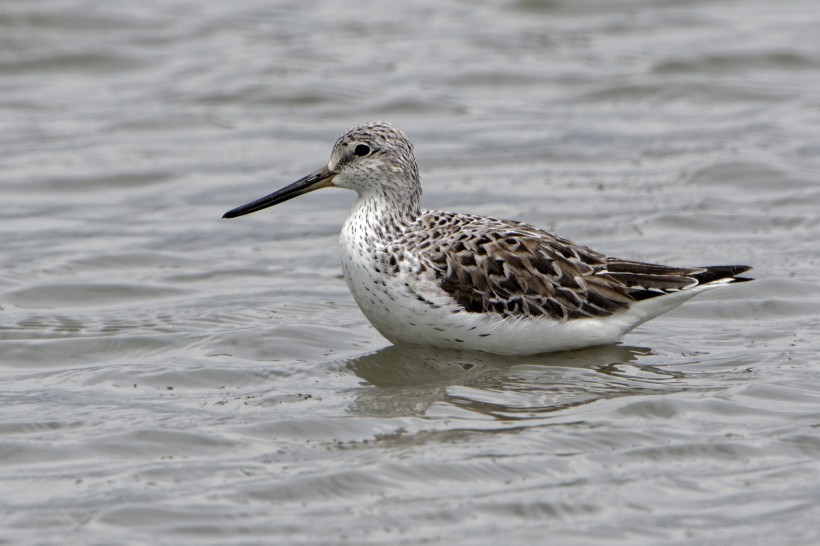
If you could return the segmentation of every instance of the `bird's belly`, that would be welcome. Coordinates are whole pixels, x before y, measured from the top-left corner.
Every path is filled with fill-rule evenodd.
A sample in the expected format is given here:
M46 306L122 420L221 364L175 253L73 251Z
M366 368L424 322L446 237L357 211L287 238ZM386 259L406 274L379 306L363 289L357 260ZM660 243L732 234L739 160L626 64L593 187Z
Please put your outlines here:
M416 332L425 311L421 301L411 295L406 286L396 278L393 278L376 273L374 268L364 266L356 261L346 260L343 256L342 263L344 276L352 295L362 312L378 331L389 340L395 343L422 343Z
M542 317L521 317L505 318L493 313L475 313L466 311L450 299L430 281L413 283L411 279L377 273L375 268L342 257L344 275L353 296L365 316L382 335L394 344L414 344L485 351L497 354L520 355L537 354L616 342L622 335L637 324L627 313L608 317L560 321Z

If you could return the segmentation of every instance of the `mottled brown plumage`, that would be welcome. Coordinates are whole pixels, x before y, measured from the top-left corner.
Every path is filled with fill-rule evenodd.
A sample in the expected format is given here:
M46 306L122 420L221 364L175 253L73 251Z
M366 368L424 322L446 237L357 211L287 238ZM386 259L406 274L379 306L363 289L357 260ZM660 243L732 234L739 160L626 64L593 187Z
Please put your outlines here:
M626 310L637 301L696 286L703 280L713 281L734 276L750 268L743 266L719 266L703 268L680 268L615 259L528 225L511 221L461 214L425 211L396 242L400 248L415 248L420 261L431 270L439 286L468 312L496 314L503 317L522 316L544 316L559 320L606 316ZM397 262L391 254L387 263L397 268Z

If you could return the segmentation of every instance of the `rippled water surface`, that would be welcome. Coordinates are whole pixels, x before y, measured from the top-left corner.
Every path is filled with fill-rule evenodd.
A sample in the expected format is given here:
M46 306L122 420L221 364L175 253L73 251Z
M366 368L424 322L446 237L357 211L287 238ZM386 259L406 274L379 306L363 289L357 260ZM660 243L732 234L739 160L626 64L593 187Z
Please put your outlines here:
M820 13L812 0L667 2L662 0L327 3L247 0L229 2L9 0L0 11L0 543L304 543L403 544L430 543L811 544L820 533L820 382L818 375L820 196ZM335 242L354 195L329 189L238 220L221 220L222 213L308 173L326 162L335 137L352 125L375 119L392 120L414 140L425 183L424 206L525 220L615 256L673 264L750 263L757 281L710 292L631 333L618 345L517 360L478 353L390 347L359 313L341 277Z

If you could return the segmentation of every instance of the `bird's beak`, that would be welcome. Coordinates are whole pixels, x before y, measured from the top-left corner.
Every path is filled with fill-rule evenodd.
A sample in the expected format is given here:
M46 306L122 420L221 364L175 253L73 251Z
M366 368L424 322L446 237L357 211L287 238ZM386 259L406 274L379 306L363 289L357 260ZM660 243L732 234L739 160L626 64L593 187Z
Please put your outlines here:
M232 218L255 212L283 202L303 194L322 188L332 186L333 177L337 174L326 166L314 172L279 190L257 200L233 209L224 214L222 218Z

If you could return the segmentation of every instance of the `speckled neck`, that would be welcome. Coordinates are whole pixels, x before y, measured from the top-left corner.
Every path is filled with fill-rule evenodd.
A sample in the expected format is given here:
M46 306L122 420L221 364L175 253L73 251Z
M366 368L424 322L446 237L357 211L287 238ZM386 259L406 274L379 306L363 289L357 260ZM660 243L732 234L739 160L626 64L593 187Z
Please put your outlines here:
M356 231L356 235L369 243L376 241L387 242L405 231L421 214L420 203L420 186L416 185L417 191L398 193L391 189L382 187L372 190L360 195L347 222L348 226ZM408 184L405 188L414 187Z

